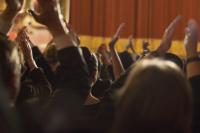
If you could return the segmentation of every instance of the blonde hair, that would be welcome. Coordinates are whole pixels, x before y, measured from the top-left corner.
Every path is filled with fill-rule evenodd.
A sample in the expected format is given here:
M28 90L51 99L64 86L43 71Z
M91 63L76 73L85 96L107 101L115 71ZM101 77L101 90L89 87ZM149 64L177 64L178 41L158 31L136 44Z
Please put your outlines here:
M191 121L192 115L192 102L191 89L187 80L185 76L182 72L178 67L178 66L171 62L158 59L145 59L137 64L130 74L126 83L123 88L119 91L118 96L120 97L116 119L114 127L114 132L136 132L145 133L149 132L160 133L186 133L190 132Z

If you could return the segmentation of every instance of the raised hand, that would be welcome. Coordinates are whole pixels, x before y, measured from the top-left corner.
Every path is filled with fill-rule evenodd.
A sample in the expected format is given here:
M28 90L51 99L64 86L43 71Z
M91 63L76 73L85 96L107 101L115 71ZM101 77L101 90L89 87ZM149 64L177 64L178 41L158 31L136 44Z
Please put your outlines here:
M59 18L59 14L60 16L59 11L60 10L59 7L60 9L58 2L58 0L37 0L40 11L39 14L37 11L37 13L31 10L29 10L29 11L36 21L42 24L47 25L52 22L49 21L53 21L53 20L55 17L56 15L56 18Z
M38 0L39 11L41 12L37 13L31 10L29 10L29 13L33 16L36 21L46 26L52 34L54 39L54 42L56 43L56 47L59 51L60 50L67 47L72 47L77 46L77 42L72 39L68 32L69 32L65 22L62 16L61 11L59 0Z
M123 67L122 63L117 52L115 48L116 43L120 37L121 32L125 25L125 23L122 23L118 28L118 29L114 36L109 44L111 55L113 70L114 75L115 79L119 78L121 74L125 71Z
M31 46L28 39L26 38L28 38L26 34L26 27L25 27L18 33L17 40L19 44L19 46L23 53L25 58L25 60L27 60L33 57L32 54Z
M65 23L62 16L61 12L60 3L59 5L59 0L37 0L40 11L41 12L37 13L31 10L29 10L29 13L33 16L36 21L48 27L50 31L51 31L53 35L64 34L68 33L68 31Z
M24 27L18 34L17 40L20 48L24 56L25 61L28 65L31 71L32 70L34 69L37 68L37 66L34 60L32 52L31 45L29 38L27 35L26 27Z
M126 47L126 51L130 48L134 54L135 52L135 50L133 46L133 36L131 34L128 38L128 45Z
M115 34L109 44L110 49L114 49L116 43L120 37L122 31L125 25L125 23L124 23L120 24L120 25L117 30Z
M192 57L198 55L197 51L198 39L198 26L195 20L189 20L188 24L185 30L185 36L184 43L186 51L186 53L188 57Z
M129 43L127 44L132 45L133 37L133 35L130 35L128 38Z
M122 31L125 25L125 23L124 23L120 24L120 25L117 30L117 31L114 36L113 38L119 38Z
M166 29L163 36L161 43L158 49L157 48L157 52L161 53L159 54L163 54L165 53L170 49L172 42L173 38L176 28L178 25L181 19L181 16L177 16L172 22Z

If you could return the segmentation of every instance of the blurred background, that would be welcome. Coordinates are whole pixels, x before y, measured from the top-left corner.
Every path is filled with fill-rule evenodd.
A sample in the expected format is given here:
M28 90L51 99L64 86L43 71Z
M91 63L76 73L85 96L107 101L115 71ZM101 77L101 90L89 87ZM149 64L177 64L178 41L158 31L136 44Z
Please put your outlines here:
M142 48L142 41L145 40L149 41L150 45L150 49L156 49L159 44L165 29L172 20L178 15L182 15L182 20L177 30L174 40L173 45L170 51L178 54L183 57L185 54L182 41L184 36L184 27L186 26L188 19L192 18L196 19L199 24L200 20L200 0L70 0L60 0L61 4L62 11L65 19L69 21L73 28L80 36L82 45L89 46L94 52L101 43L108 43L111 37L112 37L120 23L126 22L126 26L118 43L117 48L119 51L123 51L124 48L127 43L127 38L131 33L134 37L134 46L137 52L141 52ZM40 34L36 35L32 37L34 42L45 47L45 43L52 39L50 35L47 36L45 35L48 31L44 28L35 24L32 18L28 17L25 22L28 25L32 24L33 28L31 32L33 34L36 29L41 31ZM32 8L36 0L27 0L25 5L25 9ZM5 9L4 0L0 0L0 10ZM44 37L40 38L42 34Z

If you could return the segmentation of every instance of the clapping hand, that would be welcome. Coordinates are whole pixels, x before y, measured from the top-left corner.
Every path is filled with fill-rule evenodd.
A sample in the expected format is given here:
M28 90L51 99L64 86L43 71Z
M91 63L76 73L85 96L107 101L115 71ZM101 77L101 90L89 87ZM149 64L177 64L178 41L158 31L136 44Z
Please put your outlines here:
M28 35L27 37L26 30L27 30L25 26L22 30L19 31L21 32L19 32L17 37L17 41L22 52L24 56L26 61L34 57L32 55L31 44L30 46Z
M198 55L197 53L198 37L198 26L195 20L189 20L188 24L185 30L185 34L184 45L185 45L186 53L188 57L192 57Z
M33 16L36 21L42 24L47 26L48 25L52 23L52 21L57 21L53 19L55 18L59 18L60 12L60 5L58 4L58 0L36 0L38 1L38 5L40 9L40 11L41 12L37 13L32 10L29 10L29 13Z
M133 41L132 43L133 37L131 34L128 39L128 45L126 46L126 50L130 49L129 48L133 50L134 50L133 45Z
M114 49L116 43L120 37L122 31L125 25L125 23L124 23L120 24L120 25L117 30L110 43L109 44L110 49Z
M159 54L164 54L170 49L172 42L175 31L181 19L181 16L177 16L166 29L163 36L161 44L157 50L157 52L161 53Z
M66 35L68 34L68 30L62 16L61 11L59 0L38 0L38 4L40 11L39 13L34 12L33 10L29 10L29 12L34 18L37 22L42 24L46 26L50 31L54 37L57 37L61 35Z
M28 65L31 70L32 70L37 67L37 66L34 60L32 52L31 43L28 36L27 35L26 27L24 27L18 34L17 41L22 52L24 56L25 61Z

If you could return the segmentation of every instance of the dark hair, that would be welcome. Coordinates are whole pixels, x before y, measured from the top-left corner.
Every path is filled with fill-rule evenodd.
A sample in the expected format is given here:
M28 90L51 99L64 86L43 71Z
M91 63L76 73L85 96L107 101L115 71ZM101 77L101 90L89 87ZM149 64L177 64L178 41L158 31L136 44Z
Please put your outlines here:
M98 66L98 61L95 55L91 53L89 49L86 47L81 47L83 55L88 67L89 75L91 76L96 70L97 72Z
M56 46L53 44L49 44L46 48L44 52L44 56L46 60L47 60L49 64L54 64L58 62L57 51Z
M164 59L170 61L174 62L174 63L180 67L182 70L184 68L184 64L182 59L176 55L172 53L167 53L164 55Z

